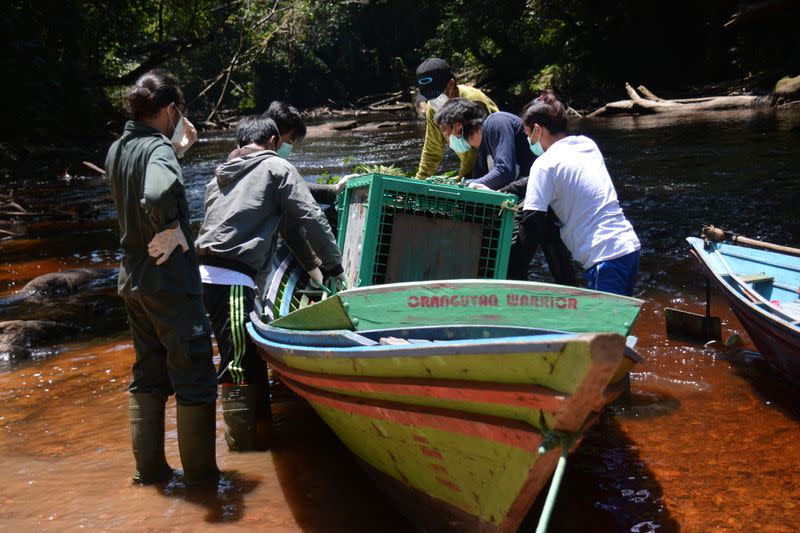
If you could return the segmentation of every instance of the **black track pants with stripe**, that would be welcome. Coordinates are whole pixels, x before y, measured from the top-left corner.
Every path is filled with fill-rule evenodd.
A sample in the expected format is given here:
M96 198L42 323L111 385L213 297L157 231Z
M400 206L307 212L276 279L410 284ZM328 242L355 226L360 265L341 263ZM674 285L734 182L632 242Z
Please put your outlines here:
M205 305L210 317L221 360L218 373L218 382L223 383L232 383L238 385L255 385L268 388L267 368L265 363L257 352L256 348L246 331L246 325L249 321L250 312L254 309L255 289L240 285L203 284Z

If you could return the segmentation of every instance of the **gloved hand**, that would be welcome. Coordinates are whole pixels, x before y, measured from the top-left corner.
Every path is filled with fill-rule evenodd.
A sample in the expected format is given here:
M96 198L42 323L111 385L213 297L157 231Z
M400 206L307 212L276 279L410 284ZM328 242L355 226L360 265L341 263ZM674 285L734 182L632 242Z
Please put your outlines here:
M311 270L306 273L309 277L309 282L313 287L318 288L323 288L323 276L321 271L318 267Z
M338 275L333 277L335 285L337 291L342 291L348 289L347 277L344 272Z
M491 190L490 188L483 184L473 182L469 183L468 188L483 190Z
M167 261L173 251L180 245L183 254L190 249L180 225L173 228L168 228L156 234L148 244L148 252L150 256L156 259L156 265L160 265Z
M336 194L339 194L344 188L348 180L352 178L360 176L362 174L347 174L349 175L342 176L339 180L335 185L336 189Z

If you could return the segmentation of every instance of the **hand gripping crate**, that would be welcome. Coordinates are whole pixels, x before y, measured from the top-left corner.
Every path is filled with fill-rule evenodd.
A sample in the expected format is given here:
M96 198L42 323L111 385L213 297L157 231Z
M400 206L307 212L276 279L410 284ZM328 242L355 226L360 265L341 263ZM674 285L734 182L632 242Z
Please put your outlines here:
M515 196L498 192L465 188L454 185L436 184L421 180L374 174L368 174L348 181L339 201L339 220L338 243L343 255L343 265L350 287L399 282L444 279L505 278L512 237Z

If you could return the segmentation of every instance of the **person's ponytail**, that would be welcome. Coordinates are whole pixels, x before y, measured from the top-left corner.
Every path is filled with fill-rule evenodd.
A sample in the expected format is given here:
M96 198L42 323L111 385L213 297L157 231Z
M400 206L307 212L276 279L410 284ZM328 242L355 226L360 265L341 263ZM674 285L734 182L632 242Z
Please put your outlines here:
M140 77L129 89L125 99L126 106L135 120L154 116L164 107L172 102L181 107L184 102L183 94L176 78L162 70L151 70Z
M553 91L548 90L542 92L539 96L527 104L523 109L521 114L521 118L526 127L532 128L534 124L538 124L548 130L551 134L555 134L567 131L567 114L566 107L558 99Z

